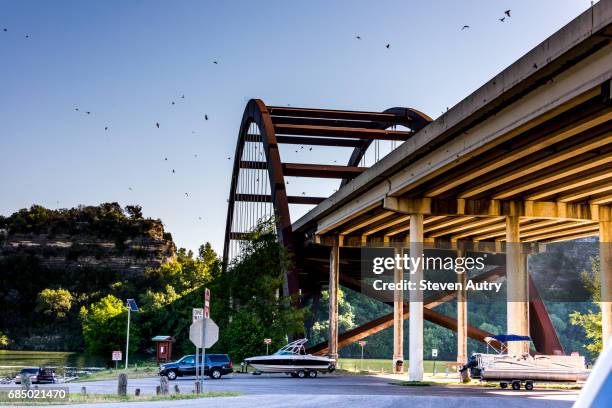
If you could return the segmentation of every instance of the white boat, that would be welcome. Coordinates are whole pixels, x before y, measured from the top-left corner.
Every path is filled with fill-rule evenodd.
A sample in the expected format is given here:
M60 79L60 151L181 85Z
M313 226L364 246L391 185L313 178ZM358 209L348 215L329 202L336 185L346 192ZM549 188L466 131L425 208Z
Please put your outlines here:
M304 378L306 377L313 378L317 377L318 372L331 372L335 370L336 364L335 359L307 354L304 346L308 339L299 339L288 344L271 355L258 356L245 359L245 363L254 368L259 373L284 373L292 375L294 377Z
M487 381L499 381L502 388L512 385L513 389L518 390L523 383L528 391L533 389L533 381L556 382L571 382L584 381L589 373L585 366L585 360L583 356L574 355L570 356L560 355L514 355L504 354L507 350L506 344L510 341L530 341L529 337L525 336L505 335L484 338L488 345L492 346L492 343L502 344L502 349L498 350L499 354L477 353L472 354L467 364L462 370L469 369L471 377Z

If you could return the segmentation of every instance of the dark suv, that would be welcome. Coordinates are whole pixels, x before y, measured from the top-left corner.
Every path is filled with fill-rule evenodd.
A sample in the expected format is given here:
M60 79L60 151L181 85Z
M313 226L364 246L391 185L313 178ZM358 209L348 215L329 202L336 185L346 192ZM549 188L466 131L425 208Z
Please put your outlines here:
M169 380L174 380L178 377L187 376L195 376L196 367L195 364L196 359L194 355L187 355L175 362L160 365L159 372L159 376L167 376ZM233 372L232 367L232 362L230 358L227 354L206 354L206 361L204 374L213 379L218 379L222 376ZM199 356L200 364L203 358Z

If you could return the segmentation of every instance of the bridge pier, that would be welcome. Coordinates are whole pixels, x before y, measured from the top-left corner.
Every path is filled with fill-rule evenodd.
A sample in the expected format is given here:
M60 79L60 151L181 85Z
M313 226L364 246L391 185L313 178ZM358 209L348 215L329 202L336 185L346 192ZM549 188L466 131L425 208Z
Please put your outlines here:
M599 226L600 254L601 291L602 328L602 337L604 349L608 342L612 341L612 252L612 221L608 220L606 221L600 221Z
M457 309L457 363L466 364L468 359L467 342L467 327L468 323L467 314L467 291L465 287L467 283L467 270L466 272L457 275L457 282L461 285L461 289L457 291L457 300L456 298ZM457 257L463 257L466 252L462 249L457 250Z
M409 309L410 313L409 322L409 378L413 381L422 381L423 377L423 317L423 293L419 290L411 290L409 294ZM410 214L410 257L420 257L423 252L424 230L424 218L423 214ZM423 279L423 265L420 263L410 275L410 282L413 282L418 288L418 282Z
M397 288L394 292L394 311L393 328L394 326L393 334L394 338L393 361L393 371L396 373L403 373L403 365L404 355L403 351L404 343L404 332L403 328L404 320L404 301L403 290ZM403 276L403 269L396 267L394 271L394 283L401 283ZM394 250L394 256L396 256L401 250L396 246ZM396 364L399 360L403 363L400 365Z
M330 254L329 277L329 283L328 287L329 297L329 321L328 344L328 353L329 357L336 359L338 358L338 303L339 281L339 245L337 240L332 247Z
M523 253L522 246L520 242L519 220L519 216L506 216L506 269L507 291L507 333L511 334L529 336L529 306L528 285L527 254ZM510 342L508 345L508 353L517 355L524 354L529 352L529 343L525 342Z

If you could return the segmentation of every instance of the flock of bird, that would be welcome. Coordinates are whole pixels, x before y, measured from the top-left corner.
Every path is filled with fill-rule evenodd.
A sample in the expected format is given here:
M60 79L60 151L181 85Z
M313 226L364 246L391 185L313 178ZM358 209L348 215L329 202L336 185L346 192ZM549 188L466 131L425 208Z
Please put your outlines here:
M504 11L503 16L497 19L503 24L507 18L511 18L512 14L510 9ZM78 107L74 107L74 111L88 115L92 115L91 110L82 110ZM461 31L466 30L471 28L471 25L466 24L461 27ZM154 125L157 130L161 128L160 122L155 122ZM209 120L208 114L204 112L203 117L205 121ZM387 49L391 49L391 43L387 43L383 46ZM104 131L109 131L110 125L108 124L104 126ZM361 35L356 35L353 37L357 40L362 40ZM170 103L172 106L176 105L176 101L171 99ZM216 60L212 60L212 64L217 65L220 63ZM304 145L299 148L301 149L295 151L295 153L299 153L299 151L304 149ZM185 95L181 94L180 99L185 101ZM176 170L172 168L171 173L176 175ZM187 199L189 197L189 193L185 192L184 194ZM30 34L24 34L25 38L30 38ZM134 191L134 188L130 186L127 190ZM3 28L3 32L8 32L8 28ZM228 156L226 160L232 160L232 156ZM307 151L312 151L313 147L309 147ZM168 162L168 157L164 157L164 161ZM198 154L193 154L196 159ZM333 161L337 164L337 159ZM285 182L289 185L289 180ZM307 193L302 192L302 196ZM202 216L197 218L201 220ZM259 182L259 178L257 178L257 182ZM193 130L192 133L196 133Z
M497 19L503 23L505 22L506 18L510 18L511 16L511 10L509 9L504 11L504 16L503 16ZM464 25L461 29L461 30L465 30L471 28L470 25Z

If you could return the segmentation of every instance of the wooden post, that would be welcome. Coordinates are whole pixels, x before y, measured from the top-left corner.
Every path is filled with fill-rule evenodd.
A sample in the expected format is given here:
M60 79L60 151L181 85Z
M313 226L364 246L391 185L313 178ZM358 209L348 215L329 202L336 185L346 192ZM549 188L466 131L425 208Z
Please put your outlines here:
M506 219L506 270L507 292L507 333L510 334L529 336L529 331L528 278L527 263L527 254L523 253L520 241L519 220L519 216L508 216ZM529 343L525 342L510 342L508 345L508 354L515 355L521 355L529 352Z
M403 338L404 334L403 330L404 318L403 307L404 309L403 290L399 289L394 289L394 328L393 333L394 337L393 362L393 372L398 373L403 373L403 362L404 358L403 351ZM400 283L403 279L403 269L399 268L395 268L394 273L394 283ZM394 256L401 252L401 249L394 247ZM401 365L397 363L401 361Z
M118 391L117 391L119 396L126 396L127 392L127 385L128 381L127 376L125 373L121 373L118 377Z
M338 302L339 280L339 247L338 242L335 242L331 249L329 271L329 283L328 287L329 295L329 322L328 345L328 354L330 358L337 359L338 357Z
M168 376L160 376L160 381L161 395L168 395L169 393L169 381L167 377Z
M602 329L602 337L604 349L611 340L612 332L612 221L600 221L599 226L600 254L601 291Z
M409 379L413 381L422 381L423 377L423 295L421 290L410 290L409 297L409 308L410 312L409 323ZM416 258L421 257L423 253L423 244L424 238L423 223L424 219L423 214L412 214L410 218L410 256ZM419 262L417 267L410 275L410 282L415 284L418 289L418 284L423 278L423 271L422 262Z

